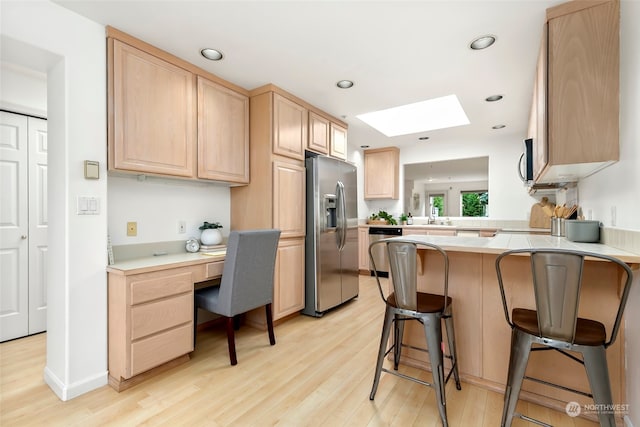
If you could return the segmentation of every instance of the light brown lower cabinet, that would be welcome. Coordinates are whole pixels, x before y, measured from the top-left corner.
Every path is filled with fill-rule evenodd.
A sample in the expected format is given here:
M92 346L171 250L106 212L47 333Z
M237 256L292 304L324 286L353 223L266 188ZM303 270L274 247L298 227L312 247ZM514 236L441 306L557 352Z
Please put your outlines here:
M304 308L305 256L305 242L304 238L282 240L279 242L276 259L275 274L273 316L275 321L293 313L297 313Z
M194 283L221 276L224 260L209 263L205 261L190 265L163 269L145 268L139 273L120 270L110 267L108 275L108 350L109 384L119 392L143 379L144 375L156 368L160 368L169 362L177 363L181 359L188 360L188 354L194 350L193 337Z
M368 247L369 249L369 227L358 227L358 240L359 254L358 258L359 266L359 273L368 275L370 272L370 265Z
M273 320L276 321L292 315L296 315L304 308L305 302L304 286L305 280L305 240L303 236L299 238L280 238L276 255L274 278L274 291L272 308ZM245 321L250 325L260 329L266 329L266 320L264 308L260 308L247 313Z

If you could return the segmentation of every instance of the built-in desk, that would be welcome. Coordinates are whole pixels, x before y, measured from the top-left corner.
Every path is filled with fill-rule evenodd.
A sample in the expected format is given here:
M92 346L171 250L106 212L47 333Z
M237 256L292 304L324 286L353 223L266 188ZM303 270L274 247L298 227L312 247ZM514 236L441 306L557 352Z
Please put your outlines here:
M108 278L108 350L109 384L119 392L153 374L189 360L189 353L193 351L194 284L221 277L224 264L224 252L218 251L214 256L197 253L185 253L134 259L107 266Z
M522 248L558 248L582 250L616 257L629 264L634 271L634 286L640 285L639 273L640 255L595 243L574 243L562 237L520 234L499 234L492 238L410 235L400 237L437 244L447 251L449 258L449 294L453 299L456 341L460 375L464 381L480 385L500 392L504 391L508 367L511 331L505 320L495 266L496 256L506 250ZM587 259L584 267L579 317L603 319L608 331L615 318L619 302L620 279L614 266L606 262ZM589 388L584 367L554 352L537 352L531 355L526 375L561 383L586 392ZM503 271L510 306L535 308L528 256L519 256L504 260ZM584 404L593 403L589 398L525 380L521 398L564 411L567 402L574 401ZM607 355L614 402L625 404L624 321L616 341L607 351ZM417 276L419 291L441 293L443 270L438 256L432 251L423 250L420 257L422 275ZM404 344L425 348L424 333L417 322L408 322L405 328ZM403 354L404 362L418 367L429 368L424 353L408 348ZM627 310L638 309L628 306Z

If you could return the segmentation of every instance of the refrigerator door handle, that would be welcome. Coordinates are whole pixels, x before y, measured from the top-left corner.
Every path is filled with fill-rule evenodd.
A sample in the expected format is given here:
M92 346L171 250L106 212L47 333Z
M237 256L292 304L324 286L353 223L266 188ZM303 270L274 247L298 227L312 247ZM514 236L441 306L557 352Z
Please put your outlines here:
M346 230L347 226L346 211L346 204L344 192L344 184L340 181L338 181L336 186L337 200L337 229L336 237L338 250L342 250L344 247L346 239Z

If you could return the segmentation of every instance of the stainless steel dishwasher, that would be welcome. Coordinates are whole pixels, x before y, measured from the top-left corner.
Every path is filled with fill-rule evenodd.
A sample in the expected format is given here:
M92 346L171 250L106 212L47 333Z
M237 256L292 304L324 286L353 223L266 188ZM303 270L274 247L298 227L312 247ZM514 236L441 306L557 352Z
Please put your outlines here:
M401 236L402 234L402 228L398 227L369 227L369 244L387 238ZM372 252L373 257L377 271L378 276L383 277L388 277L389 269L389 265L387 255L385 249L385 245L377 245ZM370 271L372 276L375 274L373 265L370 260Z

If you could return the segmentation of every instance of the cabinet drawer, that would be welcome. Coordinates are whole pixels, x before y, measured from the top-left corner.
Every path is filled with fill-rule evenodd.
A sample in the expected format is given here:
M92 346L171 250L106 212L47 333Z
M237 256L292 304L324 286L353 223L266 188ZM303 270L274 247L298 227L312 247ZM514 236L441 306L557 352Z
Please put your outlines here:
M190 291L193 287L192 275L191 272L183 272L176 273L165 273L161 275L142 275L138 278L132 278L130 283L131 295L131 303L132 305Z
M214 278L222 276L224 265L224 261L219 261L221 262L208 263L205 268L206 272L206 277L207 279Z
M193 349L193 324L192 323L179 327L158 335L143 339L131 345L131 367L129 376L133 376L176 358L192 351Z
M131 339L133 340L179 325L191 321L193 318L194 294L191 292L179 296L150 303L132 307L131 318Z

